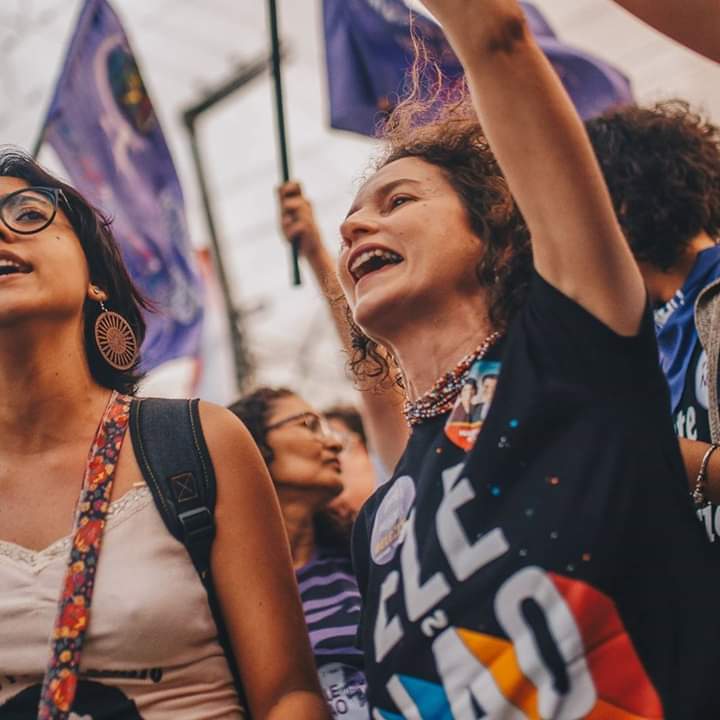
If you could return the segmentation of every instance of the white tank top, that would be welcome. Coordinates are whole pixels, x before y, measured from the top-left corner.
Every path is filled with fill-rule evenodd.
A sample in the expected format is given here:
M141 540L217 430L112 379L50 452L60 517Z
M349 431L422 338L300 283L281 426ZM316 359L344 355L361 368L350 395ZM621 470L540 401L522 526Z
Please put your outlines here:
M119 715L107 713L111 707L123 708L122 719L165 720L233 720L244 717L209 608L206 593L184 547L169 534L157 511L148 487L135 488L111 504L104 533L88 631L80 668L80 683L71 720L91 720ZM70 548L70 535L37 552L0 540L0 720L15 706L31 712L38 707L39 691L49 654L49 640Z

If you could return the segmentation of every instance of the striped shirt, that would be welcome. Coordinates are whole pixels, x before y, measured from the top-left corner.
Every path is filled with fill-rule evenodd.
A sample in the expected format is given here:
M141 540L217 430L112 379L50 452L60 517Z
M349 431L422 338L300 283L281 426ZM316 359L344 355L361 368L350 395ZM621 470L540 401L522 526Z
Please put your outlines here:
M310 640L323 690L335 718L346 720L367 720L369 716L367 707L363 655L354 643L360 616L360 595L349 557L344 557L330 550L320 549L310 562L296 571L297 579Z

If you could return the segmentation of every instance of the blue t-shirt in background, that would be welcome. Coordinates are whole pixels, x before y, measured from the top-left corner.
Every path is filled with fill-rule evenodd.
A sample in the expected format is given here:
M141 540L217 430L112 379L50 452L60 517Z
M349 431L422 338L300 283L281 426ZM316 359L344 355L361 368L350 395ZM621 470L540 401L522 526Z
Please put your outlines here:
M720 247L716 246L700 252L696 261L684 284L666 304L656 310L654 315L662 368L670 385L672 413L677 437L711 443L709 419L708 368L707 355L699 340L694 319L694 306L702 290L720 277ZM720 506L709 503L697 512L706 532L709 540L720 548Z

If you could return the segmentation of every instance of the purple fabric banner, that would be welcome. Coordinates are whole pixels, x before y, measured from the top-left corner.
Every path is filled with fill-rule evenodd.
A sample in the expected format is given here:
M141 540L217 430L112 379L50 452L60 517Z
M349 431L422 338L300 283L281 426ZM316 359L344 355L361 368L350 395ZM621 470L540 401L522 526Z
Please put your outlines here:
M183 195L168 148L121 23L107 0L85 0L51 104L46 123L44 137L60 158L73 184L94 204L113 218L113 230L130 274L142 292L156 304L157 312L146 315L148 330L142 350L143 368L149 370L170 359L197 354L199 348L202 320L202 286L195 268L186 225ZM112 297L107 306L112 309Z
M413 50L410 34L410 11L402 0L323 0L323 6L331 127L374 136L378 124L402 94L407 70L412 64ZM613 106L630 103L634 100L628 79L617 69L590 55L561 43L539 10L529 3L522 3L529 25L539 44L559 75L583 120L596 115ZM413 26L450 82L462 75L462 69L438 25L424 15L413 13Z

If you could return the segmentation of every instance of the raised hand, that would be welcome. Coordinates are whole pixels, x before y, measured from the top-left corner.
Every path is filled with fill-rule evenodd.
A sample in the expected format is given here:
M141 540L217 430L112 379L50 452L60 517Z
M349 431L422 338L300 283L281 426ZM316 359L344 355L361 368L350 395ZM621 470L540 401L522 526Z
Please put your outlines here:
M465 45L499 44L500 46L511 44L514 34L522 34L524 15L517 0L422 0L425 6L441 24L449 40L458 54L461 55Z
M324 248L318 227L315 220L312 204L304 195L300 183L296 181L289 181L278 187L278 199L281 218L281 228L286 239L290 242L297 239L299 243L301 255L309 259L321 252Z
M637 332L645 305L645 291L642 279L616 220L605 184L581 122L558 77L528 31L520 4L515 0L426 0L425 6L437 17L463 66L479 121L531 232L535 267L542 277L619 334L632 335Z

